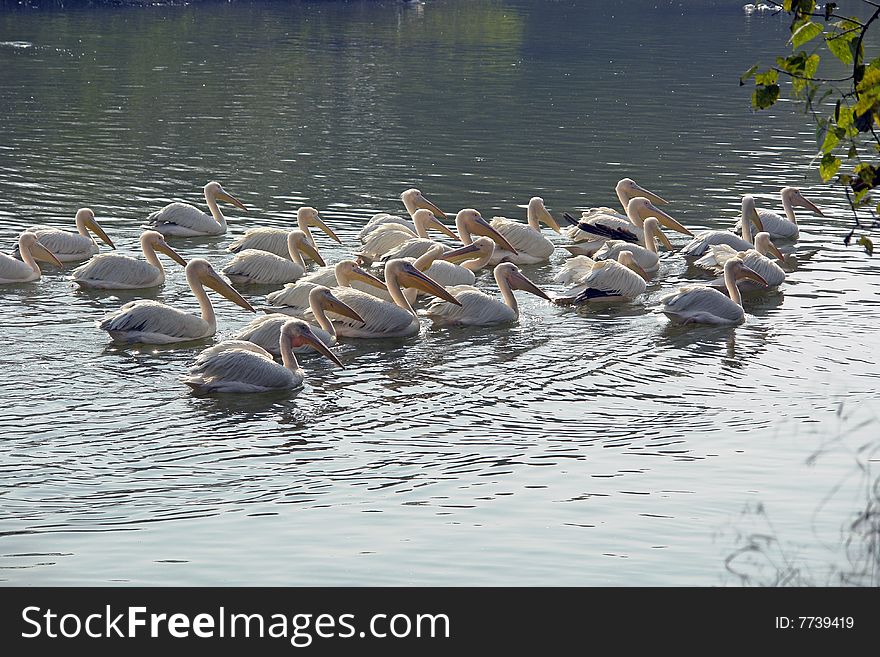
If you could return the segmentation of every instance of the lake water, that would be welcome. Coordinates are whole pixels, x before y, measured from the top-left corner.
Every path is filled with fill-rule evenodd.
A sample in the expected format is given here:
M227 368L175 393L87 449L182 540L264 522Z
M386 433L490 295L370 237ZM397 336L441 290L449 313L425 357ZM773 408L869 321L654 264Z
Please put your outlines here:
M841 242L852 221L841 192L818 183L813 130L790 103L756 115L736 78L751 64L784 48L788 24L778 17L743 15L740 2L512 2L443 0L424 3L248 2L59 11L24 9L0 12L0 249L11 250L19 230L38 223L70 228L76 208L89 205L122 252L133 254L145 215L175 199L202 205L201 187L214 178L249 206L250 214L230 210L226 237L176 242L182 255L226 262L225 245L250 226L290 226L300 204L315 205L345 244L317 237L328 262L356 250L358 230L375 211L403 211L397 194L414 185L449 213L471 205L486 215L522 216L529 197L541 194L552 213L614 203L614 182L627 175L670 200L669 213L693 229L731 227L745 192L778 211L780 186L797 185L827 213L825 218L804 213L790 278L780 290L748 301L746 323L734 328L673 328L655 310L659 297L696 277L679 255L669 253L643 301L612 308L568 309L522 294L520 324L496 329L429 329L408 340L345 342L337 350L347 369L308 358L306 387L293 395L197 398L177 380L206 342L181 348L122 348L111 345L94 321L136 296L78 292L63 272L49 267L40 283L0 289L0 399L0 580L15 584L395 584L706 585L772 582L781 569L814 584L834 583L851 567L846 528L866 502L867 479L857 465L876 463L878 268L875 259ZM197 309L180 268L172 265L166 285L152 296L180 308ZM217 339L230 336L252 317L221 299ZM548 291L566 252L558 249L549 263L524 270ZM255 305L265 304L264 292L245 292ZM494 290L489 272L478 283Z

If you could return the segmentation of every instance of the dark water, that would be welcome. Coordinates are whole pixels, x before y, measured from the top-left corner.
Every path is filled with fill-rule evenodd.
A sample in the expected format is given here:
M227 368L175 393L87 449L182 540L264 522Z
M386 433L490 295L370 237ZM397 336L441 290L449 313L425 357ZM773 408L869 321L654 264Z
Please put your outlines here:
M841 529L864 500L856 453L876 428L878 267L865 253L841 244L851 222L840 194L817 183L813 131L790 105L754 115L735 79L750 65L783 47L788 27L776 17L744 16L739 3L450 1L424 3L204 3L191 6L0 12L0 247L9 251L21 229L36 223L70 227L75 208L88 205L124 252L134 252L143 217L173 199L201 204L201 186L216 178L248 205L251 213L229 212L230 232L225 237L179 243L182 255L224 263L226 243L250 226L291 226L298 206L313 204L343 239L343 247L318 239L328 262L354 251L358 228L377 210L400 211L399 192L414 185L449 212L472 205L487 215L522 216L528 197L540 194L554 212L614 202L614 182L628 175L672 201L669 212L692 228L731 226L743 193L754 193L762 206L779 208L778 188L793 183L824 208L827 218L804 215L794 270L780 291L746 303L747 321L737 328L672 328L653 311L658 298L694 276L677 254L668 254L643 303L576 311L523 296L520 325L496 329L425 330L415 339L342 344L343 371L310 359L305 389L293 395L209 399L193 397L177 379L204 343L185 348L119 349L93 323L134 296L77 292L62 271L48 270L39 284L3 287L0 398L0 579L13 583L304 584L736 584L723 562L754 531L777 538L776 548L823 583L834 567L845 568ZM154 297L182 308L196 309L180 268ZM221 300L218 339L239 330L251 317ZM527 275L549 289L566 252L558 250L549 264L527 268Z

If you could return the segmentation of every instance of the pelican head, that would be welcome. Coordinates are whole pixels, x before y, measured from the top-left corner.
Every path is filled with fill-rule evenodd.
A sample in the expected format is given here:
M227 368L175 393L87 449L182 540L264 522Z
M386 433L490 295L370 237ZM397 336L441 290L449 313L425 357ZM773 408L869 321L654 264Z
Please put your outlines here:
M460 235L467 234L473 234L482 235L490 238L502 249L517 254L518 252L509 241L488 223L477 210L468 208L458 212L456 216L456 226Z
M785 187L780 191L783 200L788 199L790 204L793 206L803 207L809 209L819 216L824 216L823 212L813 203L804 197L798 188L792 187Z
M297 348L305 346L309 346L333 362L340 367L344 367L342 363L339 359L314 333L307 323L298 319L292 319L285 322L281 328L279 341L282 345L286 342L291 348Z
M666 227L689 236L693 235L690 231L662 210L658 209L649 198L640 196L632 198L628 203L627 208L627 214L631 220L638 218L643 220L647 217L656 217L662 225Z
M475 239L472 243L452 250L447 251L438 259L448 261L454 264L458 264L470 260L479 259L490 256L493 252L495 247L493 240L487 237L481 236Z
M619 197L623 194L623 197L631 199L637 197L642 197L647 199L656 204L666 204L669 202L658 195L642 187L630 178L624 178L619 181L615 187L615 189Z
M292 257L298 252L306 255L320 266L325 266L325 262L315 247L310 242L306 234L302 230L296 229L289 232L287 238L288 249Z
M784 262L785 257L777 247L772 243L770 234L767 232L759 232L755 237L755 250L762 255L766 255L768 252L773 254L779 261Z
M28 232L23 232L19 237L18 246L19 244L19 252L23 254L28 253L36 260L52 264L58 267L63 267L63 265L53 253L39 242L37 237L34 233Z
M143 232L140 237L140 242L142 250L146 250L148 244L153 250L161 252L169 256L173 260L184 267L188 264L182 257L167 244L162 234L156 231L152 231L148 230Z
M297 219L299 227L314 227L321 230L338 243L342 243L336 234L324 223L316 209L308 206L304 206L299 208L297 212Z
M246 207L243 203L227 192L223 188L217 181L211 181L205 185L204 192L206 199L211 198L229 203L244 211L248 211Z
M759 274L750 268L746 266L740 258L732 258L724 263L724 271L725 279L732 276L734 280L745 279L749 279L767 287L767 281Z
M671 250L674 248L666 235L660 228L660 223L657 217L651 216L644 220L643 228L646 242L647 245L647 240L656 238L658 240L663 244L666 249Z
M207 260L200 258L194 258L187 263L185 270L188 281L195 279L201 284L215 291L234 303L251 312L256 312L254 308L219 274L216 272Z
M534 217L538 222L542 222L556 232L561 234L561 229L559 225L546 208L542 198L535 196L530 199L527 210L529 218Z
M345 281L359 280L376 288L387 291L385 283L365 270L354 260L342 260L336 264L334 269L337 280L341 286Z
M439 298L452 304L460 306L460 302L442 286L419 270L411 263L402 259L394 259L388 261L385 266L385 275L386 281L396 281L400 287L412 287Z
M412 218L417 209L424 209L430 211L433 215L439 219L446 219L445 213L423 196L419 189L411 188L401 193L400 198Z
M617 262L623 265L635 272L646 281L650 281L650 277L647 273L638 263L635 259L633 253L630 251L625 250L618 253Z
M549 301L553 301L548 295L525 276L515 264L507 262L496 265L495 272L495 277L500 286L502 280L507 282L511 289L517 289L526 291Z
M80 208L76 214L75 221L78 229L83 228L91 231L101 239L107 245L114 249L116 248L112 241L95 219L95 212L89 208Z
M339 315L345 316L363 323L363 319L356 311L333 295L331 290L324 286L315 286L309 292L309 301L311 306L313 302L317 304L326 311L334 312Z
M430 210L423 208L419 208L412 214L412 218L414 225L422 227L423 231L436 230L456 240L459 237L437 218Z

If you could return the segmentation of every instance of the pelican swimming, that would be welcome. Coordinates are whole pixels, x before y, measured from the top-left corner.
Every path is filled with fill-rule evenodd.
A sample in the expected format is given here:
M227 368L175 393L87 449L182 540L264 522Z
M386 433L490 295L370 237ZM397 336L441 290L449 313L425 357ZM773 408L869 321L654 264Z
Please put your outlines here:
M488 265L495 250L495 243L489 237L479 236L470 243L456 249L438 253L429 251L434 257L433 261L424 273L444 287L467 285L473 285L476 279L476 272Z
M757 226L759 230L763 230L762 222L756 209L754 198L748 194L742 197L741 212L742 218L737 225L741 230L741 237L727 230L709 230L698 233L694 239L682 248L681 253L686 256L703 256L713 245L726 244L740 252L752 248L751 225Z
M404 191L400 197L411 219L418 209L424 209L429 211L439 220L445 219L447 215L434 204L423 196L418 189L412 188ZM382 225L393 224L403 226L413 233L419 229L413 222L392 214L382 212L373 216L361 230L358 235L360 242L364 243L368 235Z
M309 307L318 327L311 326L312 330L325 345L332 346L337 342L336 330L326 314L327 310L360 322L361 318L355 311L335 297L330 289L324 286L313 286L309 292ZM274 313L255 318L249 325L235 335L235 339L250 341L262 347L275 355L279 355L279 333L284 323L291 318L289 314ZM298 352L305 352L313 350L309 345L293 349Z
M458 306L459 302L449 292L405 260L396 259L386 262L384 270L386 285L395 303L387 302L363 292L349 288L339 288L334 291L334 295L363 318L363 324L349 319L332 319L338 335L355 338L380 338L403 337L417 334L421 327L417 314L403 293L402 287L415 287Z
M98 324L99 328L108 332L114 341L129 343L167 344L211 337L216 331L216 319L213 306L203 286L208 287L250 312L256 312L249 303L216 272L205 259L196 258L189 261L185 269L187 281L199 304L201 317L152 300L138 300L125 304L118 310L103 318Z
M261 227L246 230L245 234L233 241L227 250L236 253L249 249L266 251L286 259L291 259L288 247L288 230L277 228ZM297 212L297 228L304 233L310 245L316 246L310 228L315 227L321 230L338 243L342 242L333 231L324 222L315 208L309 207L300 207Z
M727 244L712 246L711 253L696 261L696 265L717 273L723 273L724 264L729 260L735 258L741 259L746 266L756 272L766 281L766 285L758 285L750 280L743 280L737 284L741 291L749 291L757 289L764 290L777 287L786 280L786 272L775 262L766 255L771 252L780 262L784 262L785 257L771 241L769 233L760 231L755 237L754 248L747 251L738 252ZM717 288L724 288L723 278L712 282L708 285Z
M673 323L684 324L696 323L715 324L736 324L743 321L744 313L740 291L737 285L737 279L746 278L764 285L766 281L758 274L744 265L740 258L733 258L724 263L724 280L728 296L711 287L700 285L683 287L677 292L662 299L660 310L669 317Z
M542 198L535 196L530 199L527 208L527 223L523 224L518 221L502 217L494 217L489 224L508 240L516 248L517 254L501 249L495 249L489 263L493 265L503 261L508 261L517 264L534 264L548 260L555 248L553 243L541 233L540 221L544 223L557 233L561 232L560 226L547 210Z
M341 367L343 363L323 343L305 322L287 317L279 332L278 345L283 365L276 363L270 353L251 343L239 341L225 341L202 352L181 381L200 393L256 393L299 388L303 384L304 374L298 363L294 354L295 349L308 346Z
M330 288L343 287L352 287L359 282L365 285L382 290L386 290L385 284L380 280L365 270L355 260L343 260L332 266L325 266L306 275L294 283L287 284L283 289L267 294L267 301L273 306L272 311L298 315L308 310L310 306L309 294L314 287L323 286Z
M772 239L797 239L799 235L799 228L794 210L796 206L807 208L820 216L824 216L823 212L813 203L804 197L800 190L794 187L786 187L781 189L780 194L785 215L784 217L772 211L761 209L757 210L757 214L760 219L763 230L769 233ZM740 228L741 221L737 223L736 228Z
M144 255L145 262L133 257L115 253L97 255L73 271L71 279L82 288L105 289L140 289L160 286L164 284L165 274L162 264L155 251L160 251L182 266L186 266L187 262L166 243L162 234L155 231L144 231L140 237L140 245Z
M655 204L667 204L668 202L658 195L642 187L630 178L623 178L615 185L615 192L623 210L623 214L609 207L595 207L582 212L581 221L588 224L596 224L607 225L611 227L626 227L629 222L628 205L631 199L638 197L647 198ZM594 237L587 233L579 230L574 226L568 226L563 230L563 234L574 242L587 241L593 241Z
M594 259L598 261L607 260L617 260L619 255L623 251L629 251L635 261L647 274L653 274L659 270L659 256L657 250L657 239L668 249L672 249L671 243L660 228L657 218L648 216L643 225L643 246L620 240L608 240L603 245L594 255Z
M631 250L624 250L619 252L616 260L595 261L586 256L577 256L566 261L554 280L558 282L572 287L566 291L565 296L554 298L556 304L581 304L592 300L609 301L630 300L644 293L649 276L637 263Z
M305 254L321 266L326 265L315 247L311 244L303 231L296 229L288 233L286 239L290 258L283 258L268 251L248 249L239 252L222 269L223 273L235 284L279 285L296 281L304 274L306 266L301 254Z
M217 200L230 203L242 210L248 211L244 204L224 190L220 183L211 181L204 186L204 195L211 214L206 214L193 205L177 202L172 203L149 215L146 220L146 228L155 230L166 236L174 236L185 237L223 235L227 229L226 219L218 207Z
M37 260L50 263L60 267L64 266L51 251L40 243L37 236L31 232L25 231L20 234L18 241L18 250L21 260L0 252L0 284L32 282L40 280L41 272Z
M362 247L356 255L362 261L368 264L383 257L388 253L406 243L422 240L429 243L433 241L428 238L428 230L435 230L457 240L458 236L439 220L427 209L420 208L415 210L412 216L415 233L406 226L396 223L384 223L377 226L364 238Z
M36 226L28 228L26 232L34 233L42 245L48 249L63 263L81 261L99 252L98 246L89 231L93 232L105 243L112 248L116 248L112 241L95 219L95 213L89 208L82 208L77 211L75 218L76 233L56 228Z

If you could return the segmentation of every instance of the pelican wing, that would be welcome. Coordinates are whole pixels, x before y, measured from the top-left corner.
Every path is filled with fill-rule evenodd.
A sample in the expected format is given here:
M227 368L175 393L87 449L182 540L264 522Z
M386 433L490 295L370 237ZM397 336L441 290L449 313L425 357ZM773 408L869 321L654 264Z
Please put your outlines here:
M126 304L100 321L98 326L112 335L136 340L147 335L161 335L180 341L206 337L209 328L205 321L197 316L152 300L138 300Z
M700 233L681 249L681 254L688 256L702 256L714 245L726 244L738 251L743 251L752 248L751 244L747 242L737 235L729 231L717 230L709 230Z
M304 269L298 264L269 252L253 249L247 249L237 254L222 270L233 282L263 284L281 284L295 281L303 275Z
M421 256L439 242L425 238L410 238L383 254L381 260L384 262L392 259L405 258L417 258ZM445 244L444 249L448 250Z
M270 390L295 388L302 384L303 378L301 369L294 372L277 363L268 355L245 349L235 348L221 351L193 365L189 371L189 375L181 379L188 385L200 391L255 392Z
M383 256L390 251L404 243L417 237L416 233L404 225L393 223L386 223L378 226L366 236L358 255L362 255L371 260L375 260Z
M589 290L603 293L609 296L622 296L631 299L645 292L646 286L645 280L634 271L614 260L606 260L595 263L590 272L581 282Z
M120 287L133 289L150 287L161 284L161 273L158 268L142 260L119 254L108 253L94 256L88 262L73 270L72 279L83 286L102 287L107 284L114 284Z
M149 215L146 220L146 226L164 234L210 235L222 234L224 231L211 215L205 213L192 205L179 202L174 202Z
M286 259L290 259L288 244L288 231L276 228L261 227L247 230L242 236L233 241L227 249L228 252L239 253L245 250L258 250L272 253Z
M236 340L247 341L256 345L275 356L281 355L279 343L281 327L292 317L281 313L274 313L255 318L246 327L235 334Z
M603 260L616 260L620 252L625 250L632 252L633 256L636 261L646 272L651 273L657 271L659 267L659 258L657 254L644 247L623 241L609 240L594 254L594 259L598 261Z
M467 285L472 285L475 281L475 274L466 268L447 261L439 260L435 260L431 265L424 273L430 278L444 287ZM378 292L381 290L373 288Z
M519 253L527 254L535 258L546 259L554 252L554 244L538 231L527 224L512 219L501 217L494 217L490 222L493 228L503 235Z
M393 335L402 335L418 331L418 324L412 314L398 306L356 289L339 287L333 289L333 294L341 301L352 308L364 320L363 324L351 318L338 315L331 312L327 312L340 336L361 337ZM313 321L310 313L306 313L307 321Z
M744 315L742 307L717 290L704 286L687 286L680 289L677 293L667 296L661 300L661 311L675 321L682 323L708 323L712 324L735 323L741 321Z
M738 257L738 253L734 248L727 244L719 244L715 245L711 245L709 251L693 263L698 267L719 273L723 270L723 266L726 261L734 257Z
M211 347L207 348L200 353L195 361L194 365L199 366L215 355L225 351L236 349L240 350L251 351L255 353L271 359L271 354L266 350L254 342L243 339L228 339L222 341ZM276 351L278 341L276 338Z
M25 282L33 280L39 280L40 274L35 272L26 264L22 261L5 254L0 254L0 282Z
M47 248L62 262L67 262L73 259L83 259L94 253L98 253L98 248L92 239L74 232L48 227L32 227L27 230L36 235L40 243Z
M584 255L580 255L568 259L563 263L562 267L553 280L564 285L573 285L580 284L585 277L589 275L595 262L594 260Z
M462 304L457 306L439 299L432 301L427 308L427 314L433 321L435 325L459 325L482 326L515 321L518 315L503 302L486 294L473 286L458 286L446 289Z
M394 224L399 225L410 230L414 235L415 233L412 222L398 216L385 213L378 213L372 217L360 231L358 237L362 244L363 244L368 236L380 226Z

